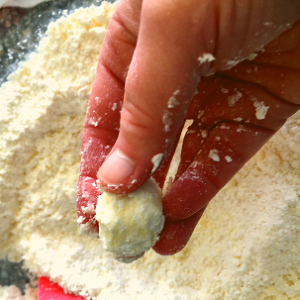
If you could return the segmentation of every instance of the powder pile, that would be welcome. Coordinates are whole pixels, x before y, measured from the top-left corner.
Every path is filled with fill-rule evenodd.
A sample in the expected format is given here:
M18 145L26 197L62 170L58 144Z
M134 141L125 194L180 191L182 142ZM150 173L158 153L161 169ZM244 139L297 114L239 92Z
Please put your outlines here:
M299 203L300 183L300 113L291 117L283 127L210 203L186 248L172 257L163 257L150 250L140 259L127 266L114 260L112 255L104 251L99 240L79 234L76 219L76 189L79 169L81 132L91 88L96 70L99 52L114 6L104 2L100 7L81 9L49 25L47 36L43 38L37 51L9 79L0 89L0 257L8 255L11 260L25 259L24 265L37 274L48 276L70 292L99 299L156 299L173 300L177 299L228 300L300 300L300 294L300 207Z

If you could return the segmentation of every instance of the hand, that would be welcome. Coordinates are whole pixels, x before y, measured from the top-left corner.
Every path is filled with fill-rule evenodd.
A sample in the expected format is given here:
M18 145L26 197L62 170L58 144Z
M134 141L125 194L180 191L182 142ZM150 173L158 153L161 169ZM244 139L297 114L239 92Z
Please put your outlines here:
M299 109L300 99L300 21L300 1L214 1L177 1L123 0L118 6L110 23L100 55L98 68L90 100L83 132L82 155L78 193L78 216L84 217L83 226L89 233L97 233L98 229L93 212L99 193L96 183L97 173L100 183L105 189L117 193L124 193L134 191L156 171L154 176L161 185L165 178L169 163L185 119L193 120L184 141L180 164L174 183L164 196L163 203L164 212L167 221L154 250L161 254L174 254L184 247L209 201L282 125L288 117ZM246 60L253 52L265 48L253 61ZM91 207L90 214L86 210L81 207ZM214 76L202 77L213 72Z

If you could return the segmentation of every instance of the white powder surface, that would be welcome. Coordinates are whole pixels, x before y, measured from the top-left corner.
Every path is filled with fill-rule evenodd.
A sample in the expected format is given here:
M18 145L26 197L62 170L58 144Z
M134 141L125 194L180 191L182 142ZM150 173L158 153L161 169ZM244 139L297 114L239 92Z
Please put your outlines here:
M41 41L38 51L12 75L0 89L0 254L1 258L8 254L11 260L25 259L24 265L37 274L47 276L70 292L97 299L150 299L179 300L191 299L218 300L300 300L300 207L299 203L300 183L300 113L291 117L278 133L243 168L210 203L187 246L179 253L171 257L163 257L150 250L140 259L128 265L115 261L111 254L104 251L99 240L78 233L76 218L76 189L79 169L81 132L88 100L96 69L99 52L113 8L105 2L100 8L93 7L77 10L74 14L62 18L49 26L48 35Z
M203 55L198 57L199 65L206 63L207 63L211 62L215 60L215 57L210 53L203 53Z

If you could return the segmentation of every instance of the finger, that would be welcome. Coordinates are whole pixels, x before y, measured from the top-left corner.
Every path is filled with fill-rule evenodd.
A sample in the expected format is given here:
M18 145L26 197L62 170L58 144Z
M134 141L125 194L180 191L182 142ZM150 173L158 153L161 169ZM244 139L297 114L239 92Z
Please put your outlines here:
M126 80L124 107L122 111L120 133L112 152L99 171L99 180L102 186L110 190L114 187L114 192L129 192L135 189L150 177L170 154L175 145L177 136L183 124L188 106L198 83L200 79L200 74L197 70L198 64L197 57L201 47L201 43L195 45L193 37L198 33L195 28L193 34L188 23L183 21L187 15L192 15L194 4L182 5L181 12L174 9L169 16L155 8L158 6L151 1L144 1L143 6L138 41ZM182 13L182 9L186 11L186 15ZM184 39L186 43L182 43Z
M300 104L299 98L300 88L300 71L296 69L287 68L283 67L276 67L271 65L267 65L244 61L237 66L231 70L222 72L224 74L227 76L248 82L251 82L260 86L264 88L268 91L273 94L277 97L289 102L296 104ZM268 78L268 80L264 79Z
M120 121L120 113L122 106L124 91L124 83L127 71L135 48L136 36L138 30L139 6L140 1L122 1L118 7L110 23L101 51L97 70L86 116L83 133L82 142L82 153L80 169L80 175L78 184L77 205L78 216L81 230L92 235L98 230L97 221L94 219L95 213L92 208L95 208L97 198L100 194L96 185L97 173L100 167L110 151L116 140L119 133Z
M81 163L81 175L86 175L95 178L98 170L106 156L104 153L108 153L107 148L110 148L114 144L119 133L120 121L120 113L123 103L125 77L134 51L138 26L133 22L138 21L139 14L136 12L138 1L122 1L116 10L110 22L106 36L101 51L99 59L98 67L87 111L84 127L83 138L82 142L83 156ZM100 143L103 147L103 151L96 148L92 156L94 140L96 144ZM128 20L127 18L132 15L135 20ZM87 145L89 146L88 150L84 151Z
M198 94L193 98L186 118L194 120L193 126L197 125L202 127L203 129L207 128L208 130L223 121L228 121L248 124L269 129L276 131L284 124L285 120L299 109L299 105L287 102L264 89L264 84L262 87L252 83L243 81L228 77L215 75L209 78L203 78L198 88ZM263 81L270 81L267 76ZM235 76L239 76L238 72Z
M186 171L192 160L201 149L206 140L210 135L210 129L223 120L234 122L245 122L252 125L267 128L271 130L278 130L289 116L296 112L300 106L288 103L283 99L277 97L255 84L239 81L224 77L216 76L209 78L203 78L199 88L199 92L194 98L190 106L187 118L194 119L194 123L189 128L184 140L182 152L182 158L176 176L176 180ZM289 50L284 54L276 53L276 58L272 53L271 57L264 53L263 56L258 56L259 61L266 64L275 62L275 66L283 66L297 69L297 65L289 63L286 56L293 54L293 57L297 57L298 53L293 53ZM267 108L262 115L257 102L264 104L264 108ZM233 72L238 79L239 73L236 68ZM168 251L167 248L162 247L162 251ZM162 238L159 242L163 244L164 240ZM221 137L217 136L214 138L218 139ZM229 162L232 158L228 156ZM200 208L196 206L195 211ZM284 76L284 71L280 73ZM182 214L179 218L184 218ZM261 85L264 86L264 80ZM248 74L250 69L247 69ZM261 76L262 80L265 77ZM219 158L216 155L215 159ZM202 198L199 202L203 201Z
M188 111L187 118L195 120L189 128L184 139L181 161L176 175L176 179L182 175L199 151L201 146L210 133L211 129L221 122L227 121L256 126L265 128L276 131L283 125L286 119L298 110L299 106L285 102L271 94L254 84L236 80L234 79L216 75L208 78L203 78L198 88L198 94L194 96Z
M200 101L192 101L187 118L191 118L195 121L188 131L183 145L182 154L182 160L179 167L176 178L186 171L191 161L197 154L201 150L202 155L204 155L201 148L208 138L214 138L210 135L210 129L215 127L222 119L238 122L244 121L261 125L264 125L273 130L277 130L288 116L297 109L294 105L286 105L280 98L274 100L272 96L268 96L266 92L262 91L258 88L252 87L252 94L242 95L242 99L238 103L233 109L228 109L227 104L237 101L240 95L235 93L238 91L236 86L231 90L231 84L224 86L224 80L219 78L219 82L210 81L205 87L199 90ZM267 118L262 114L258 114L259 110L256 105L258 100L264 99L266 104L265 108L269 109ZM160 243L159 253L168 253L168 248L172 249L172 245L164 244L164 236L157 242ZM183 218L193 213L193 208L186 214L180 214L179 210L190 203L184 203L183 207L177 206L178 219ZM187 193L188 197L191 201L191 206L197 202L198 195L193 199L193 192ZM205 204L205 197L198 200L202 205L193 207L195 212ZM199 187L195 188L192 184L185 190L198 191ZM211 157L218 160L218 153L213 151ZM177 197L182 201L179 187ZM227 163L231 162L231 157L227 155ZM231 175L227 174L223 179L229 178L230 180ZM241 90L246 91L248 87L243 86ZM207 197L208 202L214 193ZM164 200L164 209L168 203ZM212 98L220 100L212 102ZM189 113L195 111L197 115ZM216 186L216 193L220 187ZM172 229L168 234L172 236ZM227 94L222 96L220 92ZM269 122L273 118L275 122ZM243 166L243 160L239 163ZM174 185L169 192L173 191ZM241 115L241 111L246 113ZM214 137L219 140L219 136ZM251 101L248 100L251 95ZM247 103L247 107L243 107ZM238 167L237 163L234 167ZM206 186L202 188L210 188Z
M180 221L166 221L163 229L160 234L158 242L152 247L158 254L165 255L172 255L178 252L183 249L188 242L193 232L205 209L205 207L192 216L184 220Z
M265 127L270 130L270 134L281 126L289 116L293 114L299 107L295 105L287 103L269 94L265 91L257 86L250 83L242 82L225 77L216 76L208 78L203 78L199 86L198 93L194 98L188 111L187 118L194 120L193 124L189 127L185 136L182 149L181 161L175 179L176 180L187 170L193 160L199 158L200 152L204 157L210 156L210 159L218 160L221 156L218 147L210 143L210 139L220 143L230 152L230 148L221 140L226 138L226 134L216 133L215 127L223 120L230 122L228 125L219 125L230 132L230 123L234 126L239 126L237 122L247 122L246 127L250 128L249 123L253 126L252 130L261 127ZM247 159L235 161L234 169L231 174L229 169L226 165L233 162L232 150L231 156L222 154L226 161L225 166L226 171L220 167L220 161L212 174L214 175L206 178L210 179L216 176L215 180L210 180L215 187L215 191L207 185L197 186L188 183L191 182L191 175L195 176L195 169L189 168L190 172L182 186L176 186L176 182L163 200L163 204L165 213L168 209L168 199L178 210L169 211L172 217L167 214L166 229L167 234L162 234L158 243L154 248L159 254L173 254L181 250L185 244L181 241L185 236L190 237L186 232L182 233L180 230L181 221L169 221L175 214L178 219L185 218L199 209L203 211L201 207L205 208L207 203L223 185L225 180L229 180L235 171L242 166ZM267 113L262 118L257 112L257 108L254 104L257 99L262 100L268 109ZM215 150L208 153L201 147L209 144ZM206 170L205 176L212 167L202 161L203 166L202 170ZM187 228L191 234L197 221ZM176 239L170 239L172 232L176 232ZM236 128L241 133L245 128L245 126ZM229 136L227 140L232 139L232 144L236 144L235 139ZM181 222L186 222L195 215L193 215ZM198 177L201 184L205 183L202 178ZM238 92L242 92L241 97L236 97ZM197 194L199 190L205 192L201 195ZM243 140L236 137L239 142L243 144ZM218 176L221 176L222 182L218 181ZM204 194L207 189L212 193ZM247 153L240 149L246 157ZM178 189L174 196L174 188ZM249 143L249 136L245 138ZM174 227L169 227L169 222ZM179 228L178 232L175 223ZM177 239L180 243L176 244ZM233 99L239 100L235 102ZM172 194L174 197L172 201Z
M267 93L263 90L242 82L242 86L236 85L234 89L232 79L224 79L220 80L208 79L210 85L218 84L220 89L225 90L226 99L219 95L218 87L209 97L210 101L199 119L189 128L184 140L180 165L176 176L176 180L171 189L166 192L163 202L165 216L170 220L177 220L184 219L192 215L207 204L215 195L231 178L256 152L271 136L274 132L280 128L288 117L298 110L299 106L285 102ZM237 86L243 90L243 96L229 109L228 97L232 100L231 96L237 94ZM264 103L264 107L269 109L262 115L258 112L257 99ZM248 123L238 124L242 121ZM193 113L195 119L197 113Z
M187 169L173 184L170 190L167 191L163 199L163 208L165 217L169 220L175 221L185 219L191 216L207 205L208 203L217 193L231 178L260 148L272 135L273 131L255 127L226 122L218 125L212 130L209 136L191 165Z
M251 82L258 85L284 101L296 104L300 104L298 95L300 91L300 37L300 21L297 21L290 29L280 35L276 39L266 46L266 50L258 54L258 55L252 62L246 61L240 64L231 70L222 73L230 77L249 82Z

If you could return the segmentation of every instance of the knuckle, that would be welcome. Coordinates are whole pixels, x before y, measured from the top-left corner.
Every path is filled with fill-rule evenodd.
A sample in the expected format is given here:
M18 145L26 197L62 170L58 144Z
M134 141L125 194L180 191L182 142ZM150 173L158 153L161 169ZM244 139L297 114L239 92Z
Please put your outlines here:
M142 109L141 105L138 105L132 102L126 101L123 108L122 112L121 123L121 130L126 134L128 134L133 137L139 139L143 139L148 138L153 131L154 125L156 123L152 114L146 109Z

